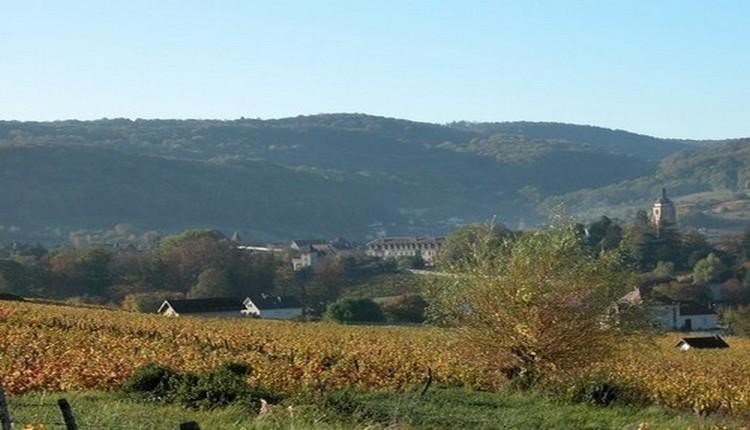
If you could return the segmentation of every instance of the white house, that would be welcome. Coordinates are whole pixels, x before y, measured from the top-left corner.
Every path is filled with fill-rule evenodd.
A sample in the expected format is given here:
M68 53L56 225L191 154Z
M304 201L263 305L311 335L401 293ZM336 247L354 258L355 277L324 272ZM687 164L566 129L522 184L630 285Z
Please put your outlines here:
M303 315L303 308L301 303L294 296L272 296L264 294L256 297L248 297L243 302L245 309L241 310L244 315L249 315L266 319L293 319Z
M664 330L696 331L700 331L717 330L719 321L717 313L711 309L696 302L675 300L652 293L648 295L645 301L655 319ZM642 289L637 288L621 298L619 302L636 304L644 302Z
M263 294L256 297L248 297L243 300L232 298L205 298L199 299L165 300L157 311L159 314L170 317L188 316L193 317L216 318L237 318L258 317L266 319L291 319L303 315L302 305L295 297L287 296L272 296Z
M652 310L656 318L664 328L673 330L692 331L699 331L714 330L718 328L718 315L712 310L707 307L694 302L673 302L671 303L656 303L651 305Z
M308 268L315 270L325 258L336 254L336 248L324 240L296 240L291 243L290 248L298 255L292 258L293 271L299 271Z
M298 257L293 257L292 260L293 271L300 271L306 268L312 268L313 270L319 267L321 261L326 255L315 250L311 250L307 252L301 252Z

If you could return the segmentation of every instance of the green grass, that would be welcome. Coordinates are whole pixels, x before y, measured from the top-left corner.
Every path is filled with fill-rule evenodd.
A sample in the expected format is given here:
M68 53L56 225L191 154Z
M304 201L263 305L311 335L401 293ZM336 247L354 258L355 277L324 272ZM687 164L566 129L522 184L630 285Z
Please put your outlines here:
M621 406L606 407L555 401L540 394L526 393L485 393L452 389L431 391L426 396L410 395L396 396L384 393L361 394L358 399L361 411L365 411L364 415L384 425L399 425L419 429L616 429L638 428L643 422L653 429L667 428L671 429L702 428L720 424L732 427L733 423L717 418L706 419L668 411L655 407L641 408Z
M10 399L11 410L17 429L32 423L44 423L47 429L60 427L62 420L56 405L57 398L65 397L71 404L81 429L177 429L181 422L197 421L203 429L299 429L454 429L636 429L645 423L649 429L724 428L741 428L740 423L723 417L703 418L653 407L643 408L620 406L605 407L557 401L536 393L486 393L456 389L433 389L423 397L415 393L355 392L347 391L295 397L280 405L272 406L270 412L258 418L250 406L238 405L211 411L195 411L172 405L159 405L134 401L112 393L98 392L36 393Z
M259 417L246 405L236 405L210 411L199 411L186 409L176 405L165 405L140 402L109 393L93 392L38 393L21 396L10 400L11 414L17 428L21 429L28 424L44 424L46 429L62 428L62 418L56 403L58 398L64 397L70 402L78 424L82 430L93 429L123 429L153 430L178 429L180 422L197 421L203 429L239 430L244 429L329 429L333 430L354 428L349 424L334 420L324 420L325 416L314 409L302 407L293 407L291 412L284 406L275 406L270 414Z

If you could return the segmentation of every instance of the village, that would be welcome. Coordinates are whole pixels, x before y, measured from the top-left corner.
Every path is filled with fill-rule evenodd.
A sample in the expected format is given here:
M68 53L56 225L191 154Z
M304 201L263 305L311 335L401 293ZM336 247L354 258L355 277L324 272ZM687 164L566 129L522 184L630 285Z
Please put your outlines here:
M74 312L79 308L94 319L84 324L108 327L107 318L117 316L120 325L142 320L166 332L146 331L151 341L174 333L174 327L184 327L185 348L203 348L203 354L221 354L223 350L261 367L257 357L247 356L247 350L275 356L266 346L252 343L253 336L282 337L287 346L314 331L316 336L333 336L335 340L323 361L327 364L335 354L354 354L357 364L368 341L353 348L350 340L360 338L352 332L345 348L338 347L342 330L380 330L389 329L428 330L432 335L446 336L454 320L430 320L426 308L436 301L435 288L453 289L454 301L444 311L472 324L475 308L485 322L488 304L463 300L463 294L471 294L472 300L491 300L490 318L501 315L497 303L482 290L488 285L502 300L513 301L516 291L484 283L487 278L459 269L478 255L489 255L505 247L531 246L531 255L504 256L506 263L521 264L521 273L550 258L585 268L591 260L605 262L612 252L631 259L628 267L642 267L641 272L627 278L629 291L615 298L592 297L593 303L578 302L579 292L590 291L600 277L610 283L610 274L584 269L580 273L567 266L547 267L572 287L562 286L563 307L553 293L541 291L542 309L549 309L551 320L538 319L543 336L562 337L596 349L622 335L618 326L638 327L634 333L667 343L658 354L671 350L681 357L703 360L694 350L725 354L745 347L741 336L747 336L747 259L741 248L729 249L726 243L711 244L697 232L680 232L676 206L664 190L651 206L649 214L640 211L632 224L622 226L603 216L595 222L519 232L494 224L467 225L448 236L383 236L359 245L343 239L301 239L282 244L249 244L236 233L228 236L216 231L190 231L163 239L159 247L146 253L128 247L96 248L69 260L37 251L41 262L51 261L52 268L68 263L106 259L108 268L154 266L153 273L141 272L143 279L162 273L158 281L176 284L182 279L187 291L169 291L111 288L123 296L121 304L129 313L78 301L55 301L0 292L0 305L32 306L29 318L40 318L40 310L52 304L53 312ZM182 403L190 405L192 396L203 396L199 388L191 388L195 377L213 381L217 372L171 376L177 393L188 393ZM140 378L153 378L150 372L169 375L175 371L161 365L144 364L123 387L139 386L149 397L151 382L143 385ZM511 330L534 316L535 309L523 307L497 319ZM257 281L273 273L265 288L249 291L243 278L234 287L232 277L252 266L245 279ZM595 385L591 392L596 404L608 405L614 392L606 385ZM481 266L491 277L513 275L507 281L518 282L514 271L505 273L502 267ZM127 278L133 271L93 274L115 285L114 277ZM0 269L7 290L7 280L18 281L7 269L23 270L6 262ZM518 366L536 366L536 355L518 354ZM561 255L551 250L560 244L547 243L562 238L570 248ZM23 246L14 247L14 262L30 257ZM96 272L96 265L74 266L72 273ZM507 341L505 330L492 329L501 346ZM399 337L372 331L390 342L409 342ZM266 368L265 375L294 375L296 367L280 373ZM527 345L544 350L547 341L529 340ZM430 388L434 372L430 369L422 393ZM661 362L642 357L636 367ZM51 317L49 325L65 324L65 318ZM259 414L271 406L263 399ZM736 243L742 245L750 241L747 234ZM472 369L481 369L484 362L471 363ZM242 372L249 365L231 364ZM68 403L62 414L73 415ZM243 380L245 372L231 377ZM740 265L730 263L735 254ZM534 243L534 234L545 239ZM690 256L691 265L680 258ZM52 279L65 280L53 272ZM238 327L253 328L236 333ZM574 254L578 262L566 259ZM588 333L578 337L577 329Z
M655 270L641 276L632 290L617 301L617 306L646 305L655 324L660 330L686 333L678 346L683 349L693 347L700 348L727 347L719 335L732 333L732 329L720 317L721 312L746 304L750 296L738 285L741 281L723 275L697 282L691 274ZM260 246L244 244L236 232L230 239L237 248L247 253L289 255L292 269L295 273L314 273L330 262L348 257L360 256L401 263L398 270L413 277L412 282L419 282L419 277L445 275L437 266L446 237L420 236L383 236L359 246L340 238L333 240L294 240L286 245L272 244ZM233 299L222 297L164 300L156 312L167 317L186 316L213 318L240 318L287 319L304 320L308 312L299 296L275 295L269 291L251 296ZM678 224L676 209L665 188L651 206L649 219L656 241L671 233ZM587 238L596 233L589 230L597 225L593 225L583 232ZM395 292L389 293L391 301ZM377 302L379 297L371 297Z

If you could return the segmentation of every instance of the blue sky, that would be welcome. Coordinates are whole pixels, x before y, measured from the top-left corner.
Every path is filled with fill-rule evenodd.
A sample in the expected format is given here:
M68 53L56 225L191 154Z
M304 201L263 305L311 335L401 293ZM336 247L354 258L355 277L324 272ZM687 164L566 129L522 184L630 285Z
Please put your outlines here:
M750 136L750 1L486 1L196 1L0 1L0 119L39 120L117 118L270 118L327 112L359 112L433 122L530 120L567 122L598 125L665 137L710 138Z

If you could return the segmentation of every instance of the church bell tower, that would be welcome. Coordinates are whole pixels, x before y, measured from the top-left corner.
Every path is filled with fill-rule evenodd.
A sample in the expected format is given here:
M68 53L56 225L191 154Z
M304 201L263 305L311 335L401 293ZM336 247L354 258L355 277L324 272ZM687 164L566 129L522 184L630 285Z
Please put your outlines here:
M662 195L654 203L652 207L651 216L652 223L658 228L666 224L675 224L677 220L675 207L672 201L667 197L666 188L662 188Z

